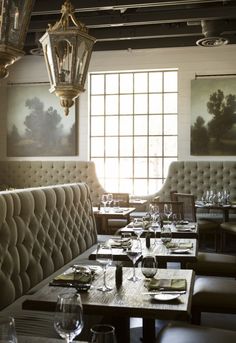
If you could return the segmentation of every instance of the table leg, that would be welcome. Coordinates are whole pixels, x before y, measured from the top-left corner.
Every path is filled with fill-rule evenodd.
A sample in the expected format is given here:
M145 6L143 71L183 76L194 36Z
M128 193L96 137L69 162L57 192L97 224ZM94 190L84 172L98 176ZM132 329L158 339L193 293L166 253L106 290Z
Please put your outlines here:
M143 343L155 343L155 319L145 318L143 318Z

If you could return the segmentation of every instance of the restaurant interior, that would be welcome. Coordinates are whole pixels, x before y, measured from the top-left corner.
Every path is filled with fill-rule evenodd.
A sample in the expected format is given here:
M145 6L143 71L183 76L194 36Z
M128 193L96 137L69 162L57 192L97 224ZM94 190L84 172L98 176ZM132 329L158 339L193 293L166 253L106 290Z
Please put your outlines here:
M62 340L86 343L159 343L236 342L236 91L236 0L178 0L147 2L124 0L111 1L101 0L82 1L68 0L0 0L0 290L0 341L19 343L58 343Z

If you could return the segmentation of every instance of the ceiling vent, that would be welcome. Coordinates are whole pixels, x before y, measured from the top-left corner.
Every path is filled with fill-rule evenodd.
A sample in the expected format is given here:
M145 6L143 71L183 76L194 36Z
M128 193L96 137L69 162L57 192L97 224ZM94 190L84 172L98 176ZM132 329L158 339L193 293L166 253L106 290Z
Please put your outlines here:
M205 37L206 38L199 39L196 43L197 45L205 47L216 47L228 44L229 40L226 38L221 36L221 35L223 31L222 25L222 21L218 20L214 21L208 21L202 20L201 23L202 28L202 32Z

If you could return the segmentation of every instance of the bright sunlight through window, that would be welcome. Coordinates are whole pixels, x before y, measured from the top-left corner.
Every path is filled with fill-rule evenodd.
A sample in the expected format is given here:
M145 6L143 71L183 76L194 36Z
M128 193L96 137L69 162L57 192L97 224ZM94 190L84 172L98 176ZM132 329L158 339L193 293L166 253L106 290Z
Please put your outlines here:
M159 190L167 175L169 164L177 158L178 80L178 70L151 71L99 73L90 73L90 159L95 162L98 176L105 189L112 192L127 192L134 195L142 195L151 194Z

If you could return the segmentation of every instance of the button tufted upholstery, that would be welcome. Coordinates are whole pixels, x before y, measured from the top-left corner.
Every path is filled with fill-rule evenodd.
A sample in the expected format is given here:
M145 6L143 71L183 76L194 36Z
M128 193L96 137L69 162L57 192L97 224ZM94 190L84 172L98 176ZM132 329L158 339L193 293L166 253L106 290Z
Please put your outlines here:
M0 282L1 288L0 309L10 304L16 299L24 294L34 286L73 259L85 251L97 242L97 235L90 194L88 186L84 183L73 183L71 184L59 185L21 190L0 192Z
M190 193L194 195L196 199L201 199L202 195L209 189L216 190L221 190L226 189L230 191L231 197L232 199L236 199L236 161L175 161L171 163L166 180L162 188L155 195L160 196L160 200L165 200L169 199L171 190L174 190L178 193Z
M60 184L70 183L85 182L89 187L93 204L98 204L100 201L101 194L105 192L97 177L94 162L90 161L0 161L0 184L5 184L17 188L37 187Z

